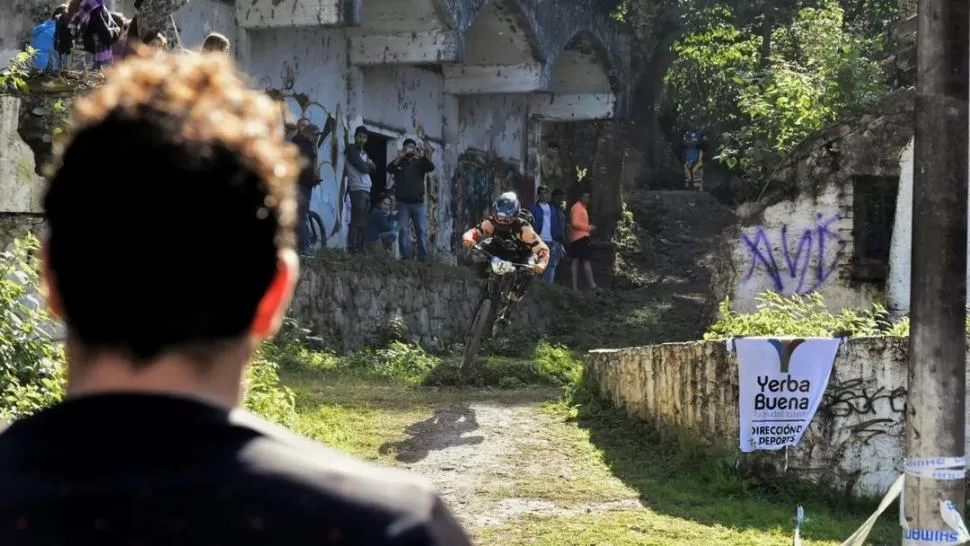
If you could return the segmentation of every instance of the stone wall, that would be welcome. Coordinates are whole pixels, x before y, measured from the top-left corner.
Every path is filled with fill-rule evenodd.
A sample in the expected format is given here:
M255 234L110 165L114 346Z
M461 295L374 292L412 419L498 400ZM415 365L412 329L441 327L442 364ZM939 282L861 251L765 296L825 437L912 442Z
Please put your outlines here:
M904 451L903 424L907 382L908 345L906 338L862 338L850 340L840 348L824 399L809 429L799 444L788 451L787 474L843 489L849 494L860 496L882 495L900 474ZM647 421L660 428L703 441L716 450L738 451L739 439L738 390L738 366L736 357L723 340L591 351L587 358L586 375L598 394L633 417ZM782 471L786 463L784 451L749 454L744 456Z
M464 267L396 261L370 257L354 257L338 252L330 252L321 257L302 260L300 280L291 310L298 322L325 340L328 345L339 350L351 350L375 343L381 328L387 326L397 316L402 317L413 339L428 347L439 347L463 342L478 301L480 284L470 269ZM575 316L582 302L566 291L536 282L518 310L511 328L527 326L525 332L536 337L571 327L565 317Z

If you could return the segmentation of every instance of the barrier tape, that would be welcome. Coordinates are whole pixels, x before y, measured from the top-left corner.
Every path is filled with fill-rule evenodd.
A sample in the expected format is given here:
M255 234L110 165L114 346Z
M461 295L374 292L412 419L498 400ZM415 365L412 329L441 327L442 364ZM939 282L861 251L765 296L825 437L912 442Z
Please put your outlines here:
M884 496L876 510L854 533L843 542L840 546L861 546L868 537L877 520L893 501L899 498L899 523L903 530L903 546L927 546L939 544L961 545L970 542L970 533L958 509L950 501L940 500L940 515L950 530L917 529L908 527L905 517L904 484L906 474L922 479L953 480L964 479L966 474L966 458L962 456L912 459L904 460L904 473L899 476Z
M966 478L966 458L962 456L960 457L947 457L908 459L904 461L904 473L914 477L924 479L947 480L961 480Z

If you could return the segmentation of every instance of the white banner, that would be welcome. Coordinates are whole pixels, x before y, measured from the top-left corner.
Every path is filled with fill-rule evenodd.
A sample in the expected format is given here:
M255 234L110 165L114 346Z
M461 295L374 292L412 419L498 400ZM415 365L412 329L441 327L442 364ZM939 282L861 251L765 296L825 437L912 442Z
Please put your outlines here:
M740 448L742 452L761 450L775 450L796 445L809 425L822 399L828 383L841 338L762 338L752 337L734 339L739 363L739 392Z

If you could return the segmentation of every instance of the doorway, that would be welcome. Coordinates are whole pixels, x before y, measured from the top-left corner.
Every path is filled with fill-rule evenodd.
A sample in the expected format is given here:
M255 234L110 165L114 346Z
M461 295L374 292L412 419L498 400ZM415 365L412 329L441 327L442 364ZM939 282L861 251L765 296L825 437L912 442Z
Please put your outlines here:
M380 196L386 191L387 187L388 146L391 140L388 136L368 130L368 140L364 150L368 156L375 164L377 168L376 172L371 177L372 182L371 199L371 203L376 203Z

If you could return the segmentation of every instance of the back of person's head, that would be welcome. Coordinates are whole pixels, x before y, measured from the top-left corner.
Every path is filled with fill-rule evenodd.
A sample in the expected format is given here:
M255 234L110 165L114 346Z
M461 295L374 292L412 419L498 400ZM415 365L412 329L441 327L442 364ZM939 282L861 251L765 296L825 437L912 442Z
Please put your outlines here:
M279 283L281 257L288 257L294 244L296 148L284 142L276 104L264 94L247 88L226 57L206 55L184 56L151 51L141 46L137 54L109 70L105 84L74 103L72 131L43 199L49 231L45 252L52 307L66 322L69 340L91 352L117 353L142 366L167 353L185 353L206 360L227 343L246 339L267 297Z
M120 28L125 29L129 28L130 21L120 12L114 11L109 13L115 24L117 24Z
M68 12L69 4L64 3L55 7L51 14L50 19L56 19Z
M219 33L213 32L207 36L201 48L203 52L213 52L224 53L229 51L230 47L230 43L227 37Z

